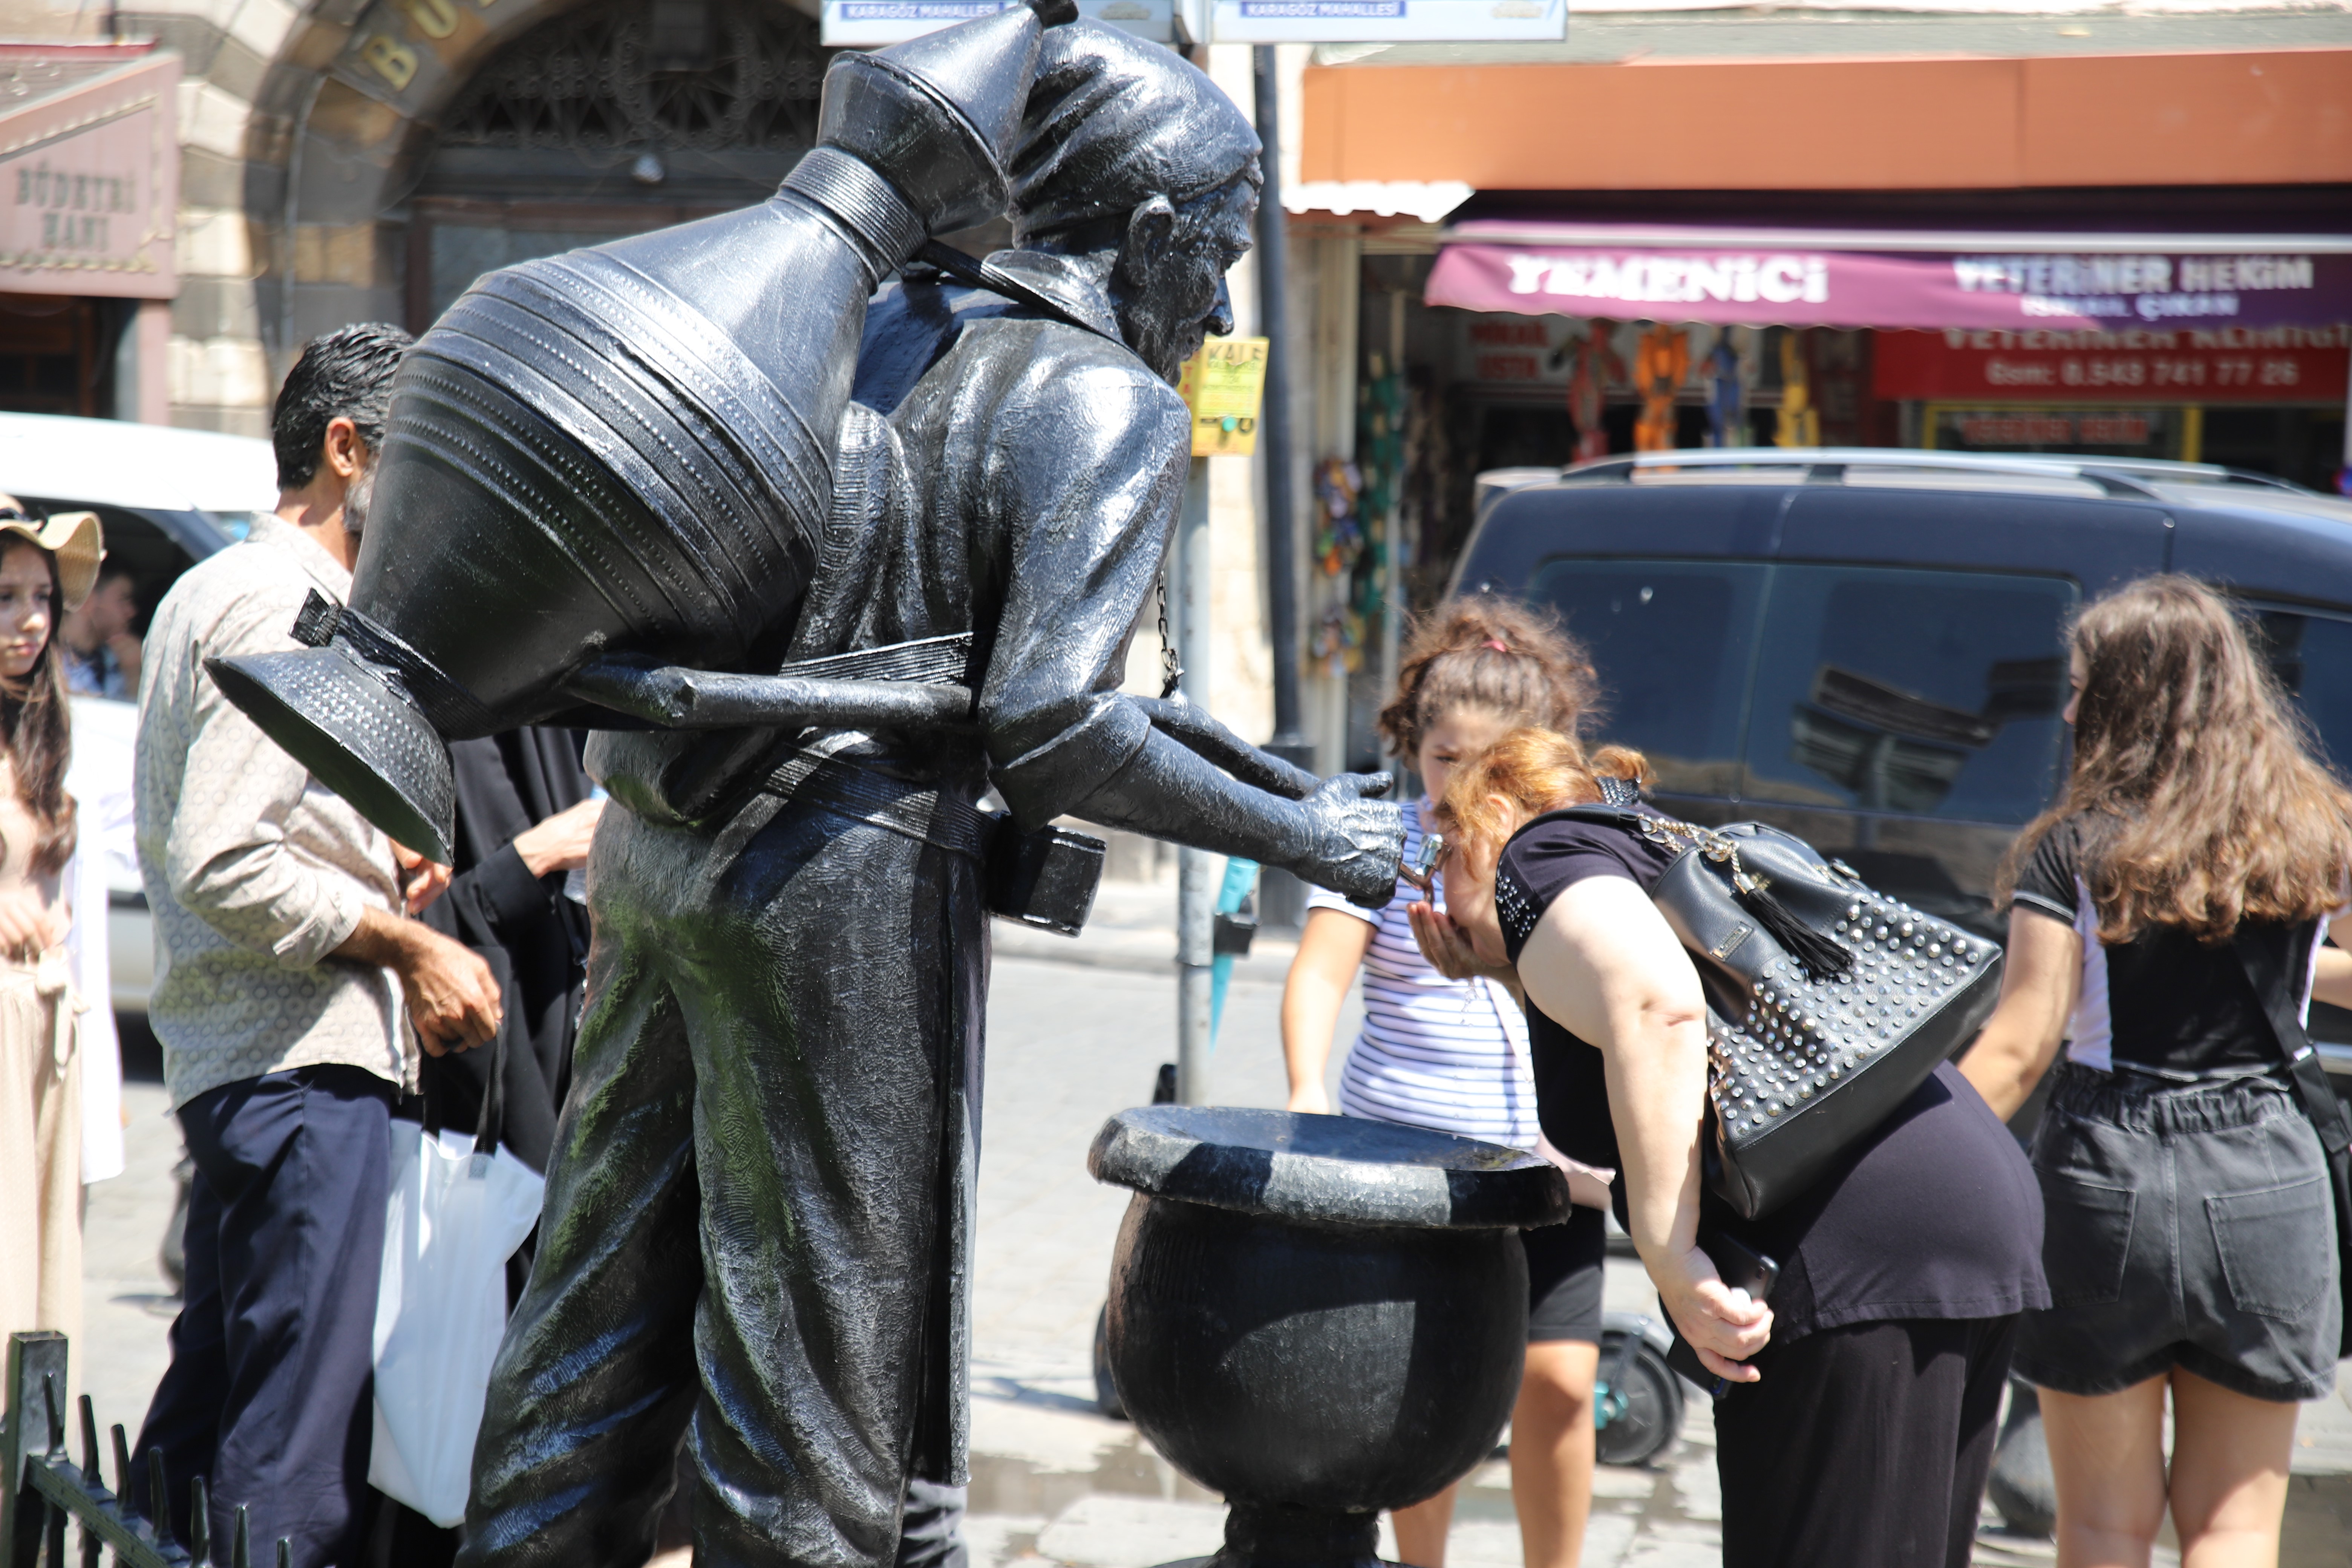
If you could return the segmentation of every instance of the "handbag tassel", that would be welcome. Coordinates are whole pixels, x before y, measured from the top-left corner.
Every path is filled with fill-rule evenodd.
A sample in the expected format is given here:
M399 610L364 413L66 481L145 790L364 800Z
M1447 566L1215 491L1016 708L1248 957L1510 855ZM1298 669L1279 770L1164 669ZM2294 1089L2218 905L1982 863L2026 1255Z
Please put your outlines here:
M1817 983L1845 975L1854 968L1854 955L1849 948L1803 924L1761 883L1741 879L1747 885L1735 887L1736 896L1789 955L1799 963Z

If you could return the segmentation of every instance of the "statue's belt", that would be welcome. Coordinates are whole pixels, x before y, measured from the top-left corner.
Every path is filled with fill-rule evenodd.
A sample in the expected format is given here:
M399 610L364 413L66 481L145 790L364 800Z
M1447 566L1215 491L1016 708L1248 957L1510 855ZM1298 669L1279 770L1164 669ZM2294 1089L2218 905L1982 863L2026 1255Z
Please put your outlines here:
M1000 819L936 787L901 779L874 768L803 747L775 769L758 787L762 794L801 802L976 859L983 858Z
M803 747L760 783L757 792L808 805L965 857L981 870L987 909L993 915L1076 936L1086 922L1102 872L1108 847L1102 840L1053 826L1026 833L1005 814L987 812L938 787L900 778L860 763Z

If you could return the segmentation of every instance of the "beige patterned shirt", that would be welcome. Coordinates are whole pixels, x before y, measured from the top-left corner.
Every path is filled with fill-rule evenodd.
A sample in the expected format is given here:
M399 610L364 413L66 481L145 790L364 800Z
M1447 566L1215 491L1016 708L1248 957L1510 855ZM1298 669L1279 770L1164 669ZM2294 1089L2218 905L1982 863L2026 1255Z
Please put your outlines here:
M146 641L136 763L136 832L141 870L155 924L156 973L149 1019L163 1047L167 1087L175 1109L212 1089L269 1072L332 1062L355 1065L397 1083L404 1078L400 992L390 972L327 956L357 928L362 907L400 908L389 841L276 745L223 696L201 667L207 656L293 649L291 626L313 586L341 603L351 576L320 544L280 519L257 519L247 540L211 557L183 575L158 606Z

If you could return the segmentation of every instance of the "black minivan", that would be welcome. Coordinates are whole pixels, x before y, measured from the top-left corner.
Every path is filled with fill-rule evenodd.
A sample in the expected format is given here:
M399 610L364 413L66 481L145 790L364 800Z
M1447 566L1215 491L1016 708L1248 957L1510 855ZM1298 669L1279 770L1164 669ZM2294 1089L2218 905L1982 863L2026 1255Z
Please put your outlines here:
M2194 465L1895 450L1764 448L1667 452L1484 477L1480 516L1456 571L1454 589L1507 592L1555 606L1595 656L1605 694L1596 738L1638 747L1656 766L1660 805L1701 823L1759 819L1796 833L1909 903L2000 938L1989 889L2014 834L2053 797L2065 756L2063 626L2077 605L2137 575L2181 571L2223 587L2256 616L2274 666L2339 766L2352 772L2352 505L2259 476ZM2352 1013L2315 1005L2311 1027L2342 1088L2352 1087Z

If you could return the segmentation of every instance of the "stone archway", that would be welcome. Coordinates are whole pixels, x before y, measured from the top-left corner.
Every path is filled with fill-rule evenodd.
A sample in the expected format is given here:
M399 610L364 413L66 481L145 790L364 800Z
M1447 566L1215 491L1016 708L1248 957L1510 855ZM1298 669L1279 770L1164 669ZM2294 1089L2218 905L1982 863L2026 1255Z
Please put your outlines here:
M589 0L528 32L492 56L444 110L430 145L418 154L408 208L407 322L425 326L483 271L526 258L750 205L767 197L814 142L826 56L813 20L774 0Z
M803 91L814 102L814 82L719 81L727 72L693 69L698 37L730 68L745 30L724 18L750 7L770 13L765 66L752 62L751 76L772 79L777 32L800 26L805 52L814 50L815 26L797 0L368 0L346 24L327 19L337 7L328 0L290 33L256 100L256 142L274 142L263 155L283 172L273 192L250 188L247 209L266 286L257 292L260 335L279 374L301 342L354 320L414 320L432 296L412 288L411 266L430 261L411 244L412 206L449 128L487 147L505 140L526 148L570 135L576 148L634 134L670 163L681 153L709 162L727 135L754 129L763 142ZM480 73L534 40L605 47L572 48L570 66L606 100L600 123L563 125L553 96L537 124L481 115ZM667 99L613 79L630 49L667 54ZM709 187L680 193L686 205L723 206L755 198L756 182L738 181L731 195ZM786 167L798 152L770 145ZM574 21L579 38L562 37Z

